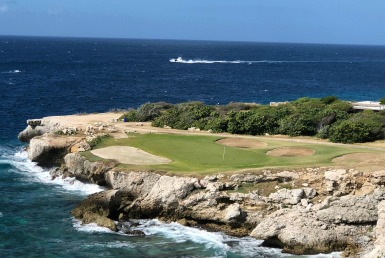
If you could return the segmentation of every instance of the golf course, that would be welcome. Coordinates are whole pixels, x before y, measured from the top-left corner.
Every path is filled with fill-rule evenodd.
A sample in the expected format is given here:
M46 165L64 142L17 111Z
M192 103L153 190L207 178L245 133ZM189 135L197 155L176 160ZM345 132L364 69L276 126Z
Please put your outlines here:
M291 168L329 166L337 165L332 161L338 157L342 166L341 157L354 154L360 156L368 153L374 159L384 155L384 151L369 149L353 148L349 145L336 145L308 142L298 142L260 137L256 138L236 136L224 137L218 136L173 134L161 133L151 133L145 134L129 133L127 138L116 139L111 137L102 138L94 147L92 151L83 152L84 156L91 161L114 159L118 156L122 158L118 161L122 169L157 171L162 171L180 174L204 175L221 172L233 172L246 169L277 168ZM148 162L157 156L161 161ZM352 160L346 159L348 164ZM141 159L147 161L141 163Z

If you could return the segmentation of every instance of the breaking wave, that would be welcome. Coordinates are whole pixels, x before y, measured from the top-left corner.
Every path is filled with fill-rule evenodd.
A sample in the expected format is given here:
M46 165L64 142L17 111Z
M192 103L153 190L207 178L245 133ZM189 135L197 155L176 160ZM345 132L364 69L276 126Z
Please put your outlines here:
M26 151L19 151L11 153L11 150L7 148L0 148L3 153L0 158L0 164L9 164L13 169L17 173L22 173L26 176L26 180L48 184L51 184L57 186L62 189L68 191L73 191L77 192L82 195L88 195L94 193L99 192L105 189L95 184L90 184L84 183L79 181L74 178L68 177L64 179L60 177L53 179L50 174L48 169L44 169L40 167L35 163L30 161Z

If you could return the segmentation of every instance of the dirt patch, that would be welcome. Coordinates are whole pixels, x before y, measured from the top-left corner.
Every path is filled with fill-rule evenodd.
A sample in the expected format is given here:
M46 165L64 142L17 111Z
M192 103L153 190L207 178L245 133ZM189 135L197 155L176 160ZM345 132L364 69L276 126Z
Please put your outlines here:
M217 144L234 147L243 148L262 148L267 146L268 145L267 143L254 140L250 139L242 138L224 138L217 141L216 142Z
M332 160L333 162L338 164L353 163L371 163L384 162L385 158L385 154L371 153L354 153L352 154L347 154L340 157L338 157Z
M292 157L309 156L313 155L317 152L314 150L309 148L299 147L282 147L267 152L266 154L270 156L274 156L276 157L280 156L287 157Z
M100 149L92 150L91 153L102 158L107 159L112 159L124 164L139 165L150 165L163 164L167 164L171 162L171 160L151 154L140 149L132 147L122 146L111 146L103 148Z

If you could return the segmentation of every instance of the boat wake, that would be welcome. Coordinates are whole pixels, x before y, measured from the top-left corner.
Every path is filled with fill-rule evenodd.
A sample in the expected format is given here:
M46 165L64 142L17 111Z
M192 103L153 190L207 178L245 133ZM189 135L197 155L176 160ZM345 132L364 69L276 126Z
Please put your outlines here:
M249 64L247 65L256 64L277 64L294 63L292 64L299 63L353 63L349 61L335 61L327 60L329 61L317 60L299 60L295 61L281 60L249 60L251 61L243 60L217 60L195 59L183 59L182 57L178 57L176 58L172 58L168 61L172 63L191 64Z
M266 61L247 61L237 60L233 61L219 60L214 60L196 59L188 59L188 60L181 58L183 57L179 57L177 58L173 58L169 60L172 63L194 64L213 64L217 63L222 64L246 64L259 63L268 62Z
M23 71L19 70L15 69L17 70L14 70L2 72L4 74L13 74L20 73Z

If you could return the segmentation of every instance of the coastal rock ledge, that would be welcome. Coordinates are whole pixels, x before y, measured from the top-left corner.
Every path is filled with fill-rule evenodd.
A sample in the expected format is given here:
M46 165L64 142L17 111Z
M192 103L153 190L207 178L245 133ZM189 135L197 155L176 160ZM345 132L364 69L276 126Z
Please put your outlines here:
M385 171L364 172L352 169L310 168L287 170L259 170L255 171L213 175L200 178L181 176L174 176L146 171L132 171L117 167L118 163L113 161L103 161L91 162L78 152L78 146L85 142L86 135L57 135L56 130L62 126L52 123L47 119L29 120L27 128L19 136L20 140L30 143L28 149L29 158L40 165L52 167L52 177L69 176L106 186L108 190L88 196L71 213L84 223L94 222L115 231L121 230L118 226L133 219L143 219L158 218L165 221L176 221L188 226L197 226L238 236L250 236L263 240L263 245L282 248L284 252L296 254L311 254L343 251L342 255L348 257L382 257L385 253L385 187Z

